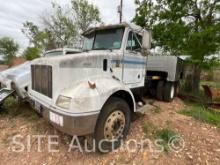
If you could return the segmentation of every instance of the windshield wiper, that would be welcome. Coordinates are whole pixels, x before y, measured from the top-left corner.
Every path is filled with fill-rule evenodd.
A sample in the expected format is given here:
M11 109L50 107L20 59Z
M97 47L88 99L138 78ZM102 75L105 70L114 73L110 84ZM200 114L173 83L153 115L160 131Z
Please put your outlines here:
M107 50L107 48L101 47L99 48L93 48L93 50Z
M90 49L85 49L81 51L83 52L87 52L91 51L91 49L89 50Z

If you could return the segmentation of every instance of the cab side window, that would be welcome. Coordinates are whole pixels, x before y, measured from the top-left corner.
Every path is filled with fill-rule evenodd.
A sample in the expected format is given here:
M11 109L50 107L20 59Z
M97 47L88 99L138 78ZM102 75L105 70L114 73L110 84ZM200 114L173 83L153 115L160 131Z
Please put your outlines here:
M126 50L134 51L138 51L139 53L141 50L142 38L143 37L136 33L130 32L129 32L128 39L127 43Z

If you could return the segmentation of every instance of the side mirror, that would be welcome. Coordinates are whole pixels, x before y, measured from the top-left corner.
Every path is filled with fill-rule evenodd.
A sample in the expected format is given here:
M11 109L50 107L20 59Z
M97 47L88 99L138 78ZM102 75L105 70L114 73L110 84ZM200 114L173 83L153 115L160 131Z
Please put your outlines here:
M142 47L145 51L149 51L151 48L151 40L152 38L151 31L148 30L147 32L146 29L143 33L142 43Z

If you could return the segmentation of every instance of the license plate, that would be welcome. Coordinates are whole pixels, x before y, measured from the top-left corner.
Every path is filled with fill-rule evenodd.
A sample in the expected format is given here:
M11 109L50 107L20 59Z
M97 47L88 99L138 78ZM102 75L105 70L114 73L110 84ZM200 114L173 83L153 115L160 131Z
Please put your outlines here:
M63 126L63 116L61 116L52 112L49 112L49 116L50 120L51 121L56 124L60 126Z

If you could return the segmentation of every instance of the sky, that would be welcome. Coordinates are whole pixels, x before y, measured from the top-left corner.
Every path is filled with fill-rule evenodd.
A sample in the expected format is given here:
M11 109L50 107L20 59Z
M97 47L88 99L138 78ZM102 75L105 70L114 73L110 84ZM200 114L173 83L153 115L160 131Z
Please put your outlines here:
M40 25L40 16L47 12L51 12L51 2L55 2L61 5L64 5L70 3L70 0L0 0L0 37L8 36L12 38L19 44L20 48L20 54L28 45L28 40L21 31L22 27L23 27L22 23L26 21L30 21ZM101 15L102 21L107 24L119 23L119 17L117 13L117 7L120 3L120 0L87 0L94 4L99 8ZM134 17L135 13L135 7L134 0L124 0L123 17L123 21L130 21Z

